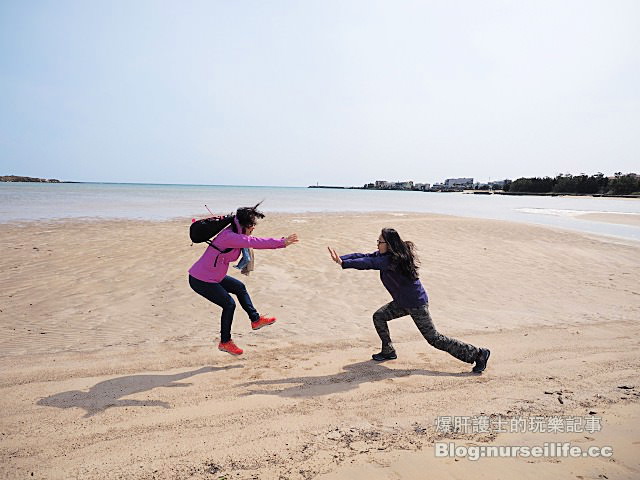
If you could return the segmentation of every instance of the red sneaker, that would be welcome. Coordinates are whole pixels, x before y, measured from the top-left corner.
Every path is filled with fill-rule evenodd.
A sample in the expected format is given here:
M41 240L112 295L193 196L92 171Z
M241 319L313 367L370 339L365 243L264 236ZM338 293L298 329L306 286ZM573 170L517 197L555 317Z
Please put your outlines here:
M277 318L260 316L260 317L257 321L251 322L252 328L253 330L257 330L265 326L271 325L271 324L275 323L276 319Z
M243 352L243 350L236 346L234 342L232 340L228 340L230 341L224 343L220 342L218 346L218 350L226 352L229 353L233 355L241 355Z

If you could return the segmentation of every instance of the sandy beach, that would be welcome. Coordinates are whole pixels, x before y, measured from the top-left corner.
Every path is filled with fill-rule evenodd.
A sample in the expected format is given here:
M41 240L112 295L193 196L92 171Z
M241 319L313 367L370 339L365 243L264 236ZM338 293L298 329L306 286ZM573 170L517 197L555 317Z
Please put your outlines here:
M204 249L188 240L189 220L160 222L124 221L67 221L0 225L0 240L4 254L0 258L0 477L62 479L324 479L523 478L640 479L640 373L640 243L515 223L422 214L270 214L255 230L255 236L278 237L297 232L301 242L284 250L256 251L256 269L248 278L233 270L230 274L245 281L259 312L279 318L275 325L253 332L242 309L237 308L232 335L245 354L237 358L218 351L219 309L194 293L187 284L187 270ZM395 227L405 239L415 241L422 264L421 277L430 297L430 310L439 332L492 350L488 370L482 375L470 374L471 366L427 345L408 316L389 323L399 359L379 364L369 358L380 346L370 315L390 299L374 271L343 271L328 258L328 244L341 253L374 251L381 227ZM546 442L568 442L585 448L610 446L614 454L608 458L435 458L435 442L454 442L459 445L540 445ZM436 419L444 417L531 418L598 419L600 429L557 432L442 431Z

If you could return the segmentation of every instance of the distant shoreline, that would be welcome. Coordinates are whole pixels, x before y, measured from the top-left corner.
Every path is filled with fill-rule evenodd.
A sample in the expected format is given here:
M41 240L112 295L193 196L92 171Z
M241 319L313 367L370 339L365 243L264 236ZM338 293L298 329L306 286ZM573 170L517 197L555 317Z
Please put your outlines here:
M553 196L551 197L561 196L591 197L618 198L640 198L640 195L632 195L600 194L595 194L565 193L560 192L558 193L546 193L524 192L493 192L499 195L524 196Z
M524 196L548 196L553 197L564 196L587 197L618 198L640 198L640 195L626 195L604 194L588 194L565 192L547 192L543 193L531 192L509 192L499 191L477 190L456 190L448 189L423 191L425 190L413 189L389 188L373 188L334 186L319 185L313 185L306 187L312 189L332 189L378 191L404 191L434 193L459 193L483 195L491 195Z

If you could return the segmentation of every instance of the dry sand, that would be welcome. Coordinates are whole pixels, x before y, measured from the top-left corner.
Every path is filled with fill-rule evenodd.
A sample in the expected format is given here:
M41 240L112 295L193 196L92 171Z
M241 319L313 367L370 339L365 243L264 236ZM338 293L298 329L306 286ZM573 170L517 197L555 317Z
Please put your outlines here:
M254 234L275 237L297 232L302 242L281 251L258 251L256 269L245 281L260 312L277 316L277 324L253 333L243 311L238 308L232 333L246 354L236 359L216 349L220 310L189 290L186 272L204 247L188 245L188 220L156 223L117 221L0 225L3 254L0 260L0 478L251 479L583 478L640 479L640 431L640 244L521 224L418 214L309 214L268 216ZM488 369L482 376L469 374L471 367L426 344L409 318L394 320L390 326L399 358L379 365L369 359L379 346L370 315L389 298L375 272L343 271L331 261L325 247L331 244L338 252L373 251L380 227L392 226L417 244L422 261L421 277L430 295L430 310L440 332L493 350ZM601 419L602 431L567 433L444 433L436 430L436 417L485 417L498 418L558 416ZM460 445L540 445L546 442L569 441L582 446L613 446L613 458L458 459L434 457L435 441L456 442Z

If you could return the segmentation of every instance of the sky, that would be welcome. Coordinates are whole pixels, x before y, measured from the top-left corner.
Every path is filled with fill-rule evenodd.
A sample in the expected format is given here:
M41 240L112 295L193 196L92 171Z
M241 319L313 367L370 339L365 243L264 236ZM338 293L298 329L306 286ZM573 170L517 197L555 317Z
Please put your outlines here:
M454 177L472 177L479 182L508 178L640 171L640 2L613 0L416 1L336 0L78 1L0 0L0 173L78 181L281 186L334 185L355 186L378 180L436 183Z

